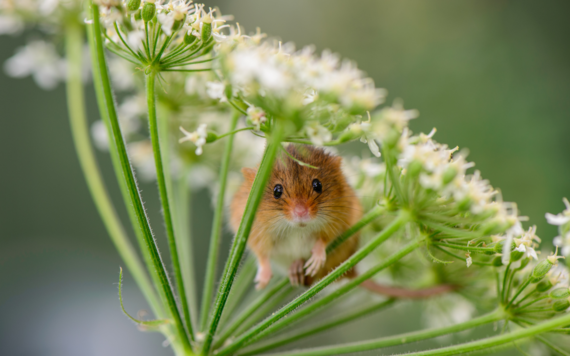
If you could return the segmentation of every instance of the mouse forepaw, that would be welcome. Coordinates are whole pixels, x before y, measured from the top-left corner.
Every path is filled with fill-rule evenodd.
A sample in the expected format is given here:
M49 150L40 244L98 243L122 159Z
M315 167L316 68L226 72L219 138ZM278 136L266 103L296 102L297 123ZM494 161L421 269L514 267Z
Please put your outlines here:
M298 259L291 264L289 270L289 277L290 283L294 286L304 285L305 284L305 280L304 267L305 261L302 259Z
M325 264L326 260L326 250L321 250L323 251L313 251L312 255L305 265L306 270L305 274L309 276L315 276L321 268L323 268Z
M272 272L270 268L267 268L259 267L254 281L256 284L256 290L260 290L264 288L268 285L270 281L272 276Z

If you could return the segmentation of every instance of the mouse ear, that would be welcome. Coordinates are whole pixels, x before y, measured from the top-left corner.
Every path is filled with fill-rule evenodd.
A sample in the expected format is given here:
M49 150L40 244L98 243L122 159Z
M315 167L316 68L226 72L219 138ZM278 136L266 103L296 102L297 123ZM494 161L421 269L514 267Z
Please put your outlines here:
M252 182L254 181L257 171L256 169L250 168L242 168L241 172L246 180Z

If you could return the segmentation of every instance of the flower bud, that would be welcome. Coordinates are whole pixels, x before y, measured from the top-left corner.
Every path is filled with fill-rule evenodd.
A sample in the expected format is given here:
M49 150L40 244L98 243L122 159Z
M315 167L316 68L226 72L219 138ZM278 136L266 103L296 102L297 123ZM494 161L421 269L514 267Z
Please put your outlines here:
M209 131L207 132L206 143L211 143L216 141L217 139L218 141L218 136L215 132Z
M129 12L133 12L138 10L140 8L141 0L129 0L127 3L127 9Z
M149 2L145 2L145 3L142 10L142 18L145 22L149 22L150 21L155 17L156 11L156 5L153 3Z
M416 160L413 160L408 166L407 171L409 175L409 176L414 178L418 176L420 173L423 167L422 163Z
M552 288L552 283L548 280L544 280L540 282L539 282L536 287L536 291L540 293L544 292Z
M526 258L522 260L521 259L520 265L517 269L517 270L521 270L525 268L529 263L531 260L531 258Z
M212 34L212 21L209 15L206 15L202 20L201 35L201 39L203 43L206 43L210 38Z
M550 292L550 297L554 299L558 299L567 298L570 296L570 289L566 287L562 287L564 288L559 288L555 289Z
M504 244L506 242L503 240L501 241L499 241L494 247L495 252L498 253L502 253ZM515 242L512 242L511 247L511 251L515 249L516 247L516 246Z
M449 166L445 171L443 174L442 181L443 185L447 185L448 184L456 177L458 172L457 171L455 167L451 166Z
M499 267L503 266L502 260L501 256L498 256L494 258L491 263L494 267Z
M548 260L544 260L535 266L530 277L532 283L536 283L539 281L548 273L552 266L552 263L547 259Z
M133 16L136 21L140 21L142 18L142 10L140 9L136 11Z
M184 36L184 42L186 45L190 45L194 43L197 39L196 35L195 37L191 32L186 32Z
M512 251L510 257L510 261L513 262L517 261L523 257L524 253L524 252L519 251L516 250Z
M559 300L554 303L552 307L554 311L559 312L560 312L564 311L570 307L570 303L567 299L565 300Z
M383 143L385 143L387 147L392 148L394 148L397 144L398 143L401 136L401 134L397 129L393 128L388 132L388 133Z

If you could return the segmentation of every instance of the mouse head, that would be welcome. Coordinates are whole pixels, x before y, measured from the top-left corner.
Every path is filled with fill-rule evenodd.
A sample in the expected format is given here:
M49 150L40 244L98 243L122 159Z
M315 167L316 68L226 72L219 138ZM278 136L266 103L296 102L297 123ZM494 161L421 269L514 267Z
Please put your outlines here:
M261 220L280 228L284 224L288 226L303 227L309 226L338 225L344 218L345 211L350 208L346 195L351 193L341 169L341 158L328 153L321 148L305 145L296 145L290 144L285 149L287 153L281 152L277 158L256 217ZM246 179L252 183L255 177L256 170L245 167L242 171ZM318 169L297 163L302 162L318 168Z

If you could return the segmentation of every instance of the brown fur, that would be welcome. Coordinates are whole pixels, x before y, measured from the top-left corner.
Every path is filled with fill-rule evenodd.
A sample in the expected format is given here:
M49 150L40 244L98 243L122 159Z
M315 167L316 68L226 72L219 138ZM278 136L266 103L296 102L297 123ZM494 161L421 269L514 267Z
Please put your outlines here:
M277 236L281 232L276 230L274 224L281 219L290 219L293 205L301 201L309 207L309 214L313 219L317 218L325 221L314 234L328 245L340 234L358 221L362 216L362 208L354 190L349 185L341 170L341 158L328 153L322 149L311 146L290 144L286 148L287 152L298 160L319 168L315 169L300 165L283 152L278 156L254 221L248 241L248 245L259 261L270 259L274 252L275 238L287 238L287 236ZM245 180L235 195L231 204L231 214L230 225L235 233L238 229L255 176L256 170L249 168L242 169ZM310 284L326 275L354 253L358 244L358 235L354 235L328 256L325 264L314 277L305 279L305 284ZM277 200L274 196L273 191L276 184L283 185L283 196ZM322 184L322 193L318 194L312 188L313 179L319 179ZM355 276L352 270L345 275L349 277Z

